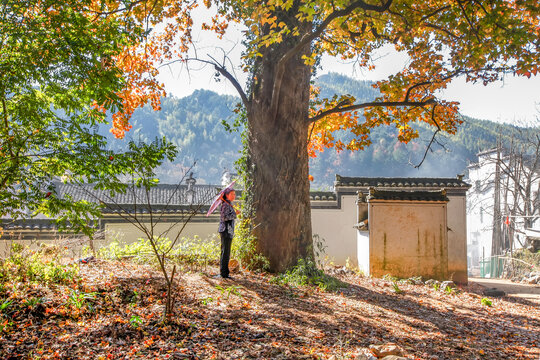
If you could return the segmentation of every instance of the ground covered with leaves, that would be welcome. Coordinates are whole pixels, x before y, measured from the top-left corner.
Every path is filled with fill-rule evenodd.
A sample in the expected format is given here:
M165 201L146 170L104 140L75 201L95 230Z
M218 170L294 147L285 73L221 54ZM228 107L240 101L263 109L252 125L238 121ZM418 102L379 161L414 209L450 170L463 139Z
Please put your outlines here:
M0 288L0 358L5 359L277 359L370 359L369 345L394 343L401 351L401 356L412 359L538 359L540 355L540 305L509 297L487 299L480 295L481 289L466 287L455 290L442 291L435 286L391 279L366 278L349 271L339 271L332 276L343 283L336 291L325 291L315 285L296 285L269 274L241 271L233 274L232 281L213 277L218 268L208 267L201 270L182 273L176 291L175 315L165 325L161 320L165 288L161 275L150 266L118 261L96 260L77 266L39 269L40 278L29 278L32 272L24 272L13 281L4 281Z

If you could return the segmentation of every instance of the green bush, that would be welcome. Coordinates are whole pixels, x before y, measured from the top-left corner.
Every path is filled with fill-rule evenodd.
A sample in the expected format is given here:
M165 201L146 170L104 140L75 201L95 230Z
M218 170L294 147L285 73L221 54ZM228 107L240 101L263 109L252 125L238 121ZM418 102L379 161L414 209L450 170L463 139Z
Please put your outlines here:
M75 308L79 310L86 306L90 310L92 310L92 307L89 302L95 300L96 292L92 292L88 293L82 292L75 290L71 290L69 295L68 295L66 303Z
M268 259L257 251L256 244L256 239L251 230L252 228L250 219L244 218L239 221L235 229L235 235L233 239L231 252L232 254L232 258L237 259L244 268L251 270L269 270L269 263Z
M0 284L9 281L59 283L68 283L78 279L79 268L76 264L64 265L60 264L61 252L50 247L44 247L38 250L30 250L29 247L13 243L10 256L6 259L0 262Z
M312 259L299 259L297 265L285 273L274 277L272 281L279 284L292 284L304 286L309 285L314 285L325 291L335 291L341 288L347 287L347 284L342 282L339 280L326 274L320 269L316 265L315 261Z
M133 258L136 262L146 263L152 261L155 255L150 240L142 238L139 238L137 241L130 244L121 242L117 240L113 240L108 246L99 249L98 256L108 259L121 259L127 257ZM154 242L158 250L162 252L170 247L170 241L165 238L156 238Z
M209 264L218 263L220 256L220 240L217 233L208 238L203 239L198 236L191 238L181 238L173 245L172 241L167 238L156 238L154 242L159 254L164 254L169 260L178 264L194 267L205 267ZM256 237L252 234L249 220L241 220L237 224L231 250L232 258L237 259L243 267L252 270L267 270L269 266L268 260L256 250ZM139 238L136 242L129 244L114 240L108 246L101 248L98 252L98 256L107 259L117 259L128 258L139 263L156 263L155 253L149 239Z
M203 239L196 235L192 238L182 238L173 251L173 256L180 262L192 266L206 267L210 263L215 263L219 262L220 254L220 241L216 233L209 238Z
M173 246L172 241L167 238L156 238L154 244L159 254L164 255L171 261L180 264L192 266L205 266L211 263L219 261L220 251L220 245L216 235L204 240L197 236L193 238L182 238ZM156 263L155 252L149 239L139 238L138 241L130 244L125 243L121 243L117 240L111 242L108 246L101 248L98 252L98 256L109 259L116 259L129 258L138 263L148 263L152 264Z

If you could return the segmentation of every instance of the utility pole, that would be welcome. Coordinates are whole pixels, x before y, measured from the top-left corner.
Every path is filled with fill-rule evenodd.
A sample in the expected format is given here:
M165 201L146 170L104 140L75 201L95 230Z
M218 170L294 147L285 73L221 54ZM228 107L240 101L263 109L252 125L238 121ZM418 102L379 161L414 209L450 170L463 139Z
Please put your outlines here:
M492 238L492 243L491 256L500 255L501 251L501 223L500 194L501 173L500 169L501 153L501 139L499 136L497 143L497 152L495 166L494 193L493 223Z

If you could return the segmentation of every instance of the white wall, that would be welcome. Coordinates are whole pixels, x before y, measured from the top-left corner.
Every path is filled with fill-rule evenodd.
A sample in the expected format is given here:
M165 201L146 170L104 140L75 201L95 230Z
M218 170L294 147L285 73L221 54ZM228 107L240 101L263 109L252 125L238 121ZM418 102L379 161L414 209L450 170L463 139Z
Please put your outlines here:
M133 226L123 223L107 223L105 226L105 242L108 243L115 239L121 242L128 243L136 242L140 238L147 238L144 233ZM195 237L196 234L202 239L207 239L215 234L218 235L218 222L189 222L182 231L180 237L191 238ZM173 240L181 229L182 224L175 224L172 228L170 223L160 223L156 225L154 233L158 235L170 228L169 234L163 236Z
M363 272L363 274L367 276L370 275L370 253L369 230L357 230L357 252L358 266L359 270Z
M468 192L467 201L468 258L469 268L472 270L478 267L480 258L491 256L492 229L493 221L494 193L494 188L493 184L495 171L495 165L489 158L484 156L480 160L479 164L474 166L469 166L469 180L472 186Z
M463 196L448 196L449 200L447 207L448 244L448 275L453 281L461 283L467 283L468 279L467 268L467 228L466 205L466 198Z
M326 251L326 255L328 259L338 265L345 265L348 259L351 266L358 266L357 257L357 230L353 227L357 222L357 214L356 195L349 195L345 196L341 196L341 209L312 209L312 233L319 235L320 238L325 240L324 244L327 246Z

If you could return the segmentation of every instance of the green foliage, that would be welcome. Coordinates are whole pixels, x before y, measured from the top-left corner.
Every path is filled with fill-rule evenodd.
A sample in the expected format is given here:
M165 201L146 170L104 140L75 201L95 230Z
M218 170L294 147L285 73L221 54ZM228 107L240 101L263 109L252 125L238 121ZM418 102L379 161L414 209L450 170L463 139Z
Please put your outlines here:
M485 297L481 299L481 304L486 306L490 307L492 306L492 302L489 298L485 298Z
M222 285L215 285L215 288L220 291L220 297L225 298L225 300L229 300L230 295L232 294L236 296L241 298L242 296L240 292L238 291L241 287L238 285L232 285L225 287L220 286Z
M335 291L348 286L344 283L335 278L325 274L323 270L319 269L313 259L299 259L297 265L283 274L281 274L273 278L272 281L279 284L291 284L303 286L310 285L314 285L324 291Z
M6 259L0 263L0 282L12 281L29 282L62 283L69 283L78 280L78 266L73 264L67 265L60 264L60 260L61 256L60 252L52 252L46 248L42 248L38 250L31 250L29 247L14 243L11 250L11 255Z
M137 315L132 315L129 321L130 326L134 328L138 328L141 326L142 322L142 321L141 317Z
M81 310L84 306L91 310L92 309L90 301L94 300L96 296L95 292L86 293L71 289L66 301L67 304L75 308Z
M392 282L393 291L397 294L399 294L403 293L403 290L400 289L397 282Z
M269 266L269 262L268 259L258 252L256 246L256 238L251 231L252 227L248 218L243 218L237 223L231 251L232 257L238 260L243 267L250 270L268 270Z
M200 300L202 305L206 306L215 300L211 297L207 297L205 298L204 298Z
M147 263L153 261L155 256L153 250L150 240L143 238L139 238L136 242L130 243L120 243L117 239L110 242L108 246L100 248L98 251L98 256L108 259L114 259L131 258L135 261L141 263ZM159 252L167 251L171 245L171 240L164 238L154 238L154 243Z
M167 238L158 238L154 239L154 243L159 254L164 254L173 262L190 267L205 267L209 264L219 262L220 247L220 243L215 235L207 239L202 239L196 235L194 238L182 238L173 246L172 241ZM119 259L128 258L138 263L145 263L158 264L150 240L142 238L140 238L135 242L130 244L126 243L121 243L117 240L112 241L108 246L101 248L98 252L98 256L108 259Z
M131 302L129 303L133 305L135 304L141 300L141 293L139 291L135 290L133 290L133 293L129 300Z
M204 268L209 264L219 262L220 252L220 241L217 235L213 234L210 238L203 239L198 236L194 236L193 238L182 238L172 252L174 257L178 263L185 264L189 267Z
M124 87L125 79L111 58L120 54L124 48L142 35L142 29L127 21L119 22L106 15L89 14L87 3L74 0L59 0L54 2L5 0L0 7L3 15L0 19L0 120L0 204L0 217L21 218L33 217L40 212L50 217L57 217L60 227L93 234L92 220L99 216L99 202L75 201L59 193L53 182L62 177L71 183L91 183L100 189L121 190L121 177L132 174L135 166L147 171L174 155L173 145L160 139L147 146L131 143L126 150L116 153L108 149L105 137L98 133L97 125L106 123L105 110L115 111L122 108L122 101L117 95ZM93 104L104 104L101 110Z
M12 300L6 299L8 300L3 301L0 305L0 313L5 312L9 307L12 303Z
M29 308L33 308L39 304L43 303L43 298L39 297L30 297L28 298L23 300L22 302L22 306L25 307Z

